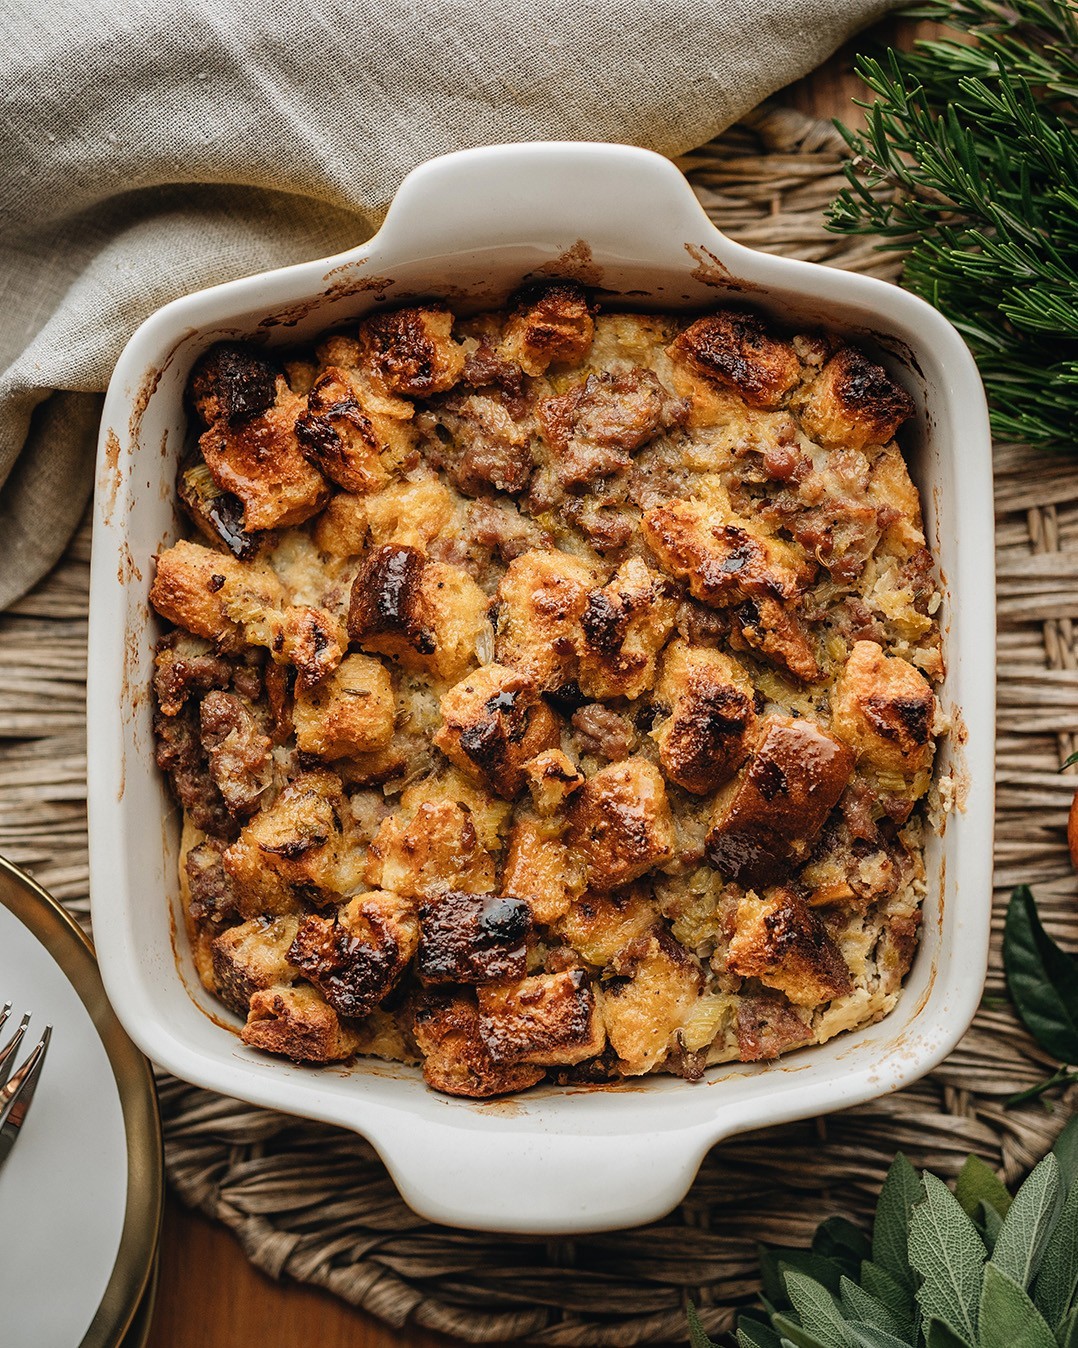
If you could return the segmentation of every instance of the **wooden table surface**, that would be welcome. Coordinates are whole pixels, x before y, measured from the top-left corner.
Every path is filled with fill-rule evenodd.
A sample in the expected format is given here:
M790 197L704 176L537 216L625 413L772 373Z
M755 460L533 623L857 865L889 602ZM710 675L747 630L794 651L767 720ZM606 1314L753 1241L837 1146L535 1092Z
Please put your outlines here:
M161 1245L158 1295L149 1341L150 1348L396 1348L448 1348L460 1341L417 1329L395 1332L373 1317L317 1289L294 1283L276 1283L249 1264L238 1242L228 1230L183 1207L175 1196L169 1193ZM848 123L858 115L849 100L863 95L864 87L852 72L854 52L868 40L908 42L916 26L891 19L838 52L820 68L782 93L782 101L824 118L841 115Z

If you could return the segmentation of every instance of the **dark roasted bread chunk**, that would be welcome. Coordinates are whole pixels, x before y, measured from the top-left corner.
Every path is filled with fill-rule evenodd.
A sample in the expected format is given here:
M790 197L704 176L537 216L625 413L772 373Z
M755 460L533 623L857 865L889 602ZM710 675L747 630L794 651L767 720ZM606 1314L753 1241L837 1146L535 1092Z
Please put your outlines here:
M420 937L416 964L420 978L426 983L480 984L521 977L525 971L528 938L532 924L530 908L525 901L515 897L448 891L428 897L419 907Z

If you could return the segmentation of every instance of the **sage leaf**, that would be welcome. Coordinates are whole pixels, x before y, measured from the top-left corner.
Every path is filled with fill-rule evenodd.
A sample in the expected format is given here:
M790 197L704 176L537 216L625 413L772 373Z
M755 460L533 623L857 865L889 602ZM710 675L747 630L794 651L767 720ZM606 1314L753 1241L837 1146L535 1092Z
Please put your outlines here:
M1005 1217L1012 1201L1012 1197L994 1170L981 1157L970 1154L964 1163L956 1180L955 1195L966 1214L976 1220L982 1202L995 1209L1001 1217Z
M811 1278L790 1270L785 1276L787 1291L791 1302L800 1319L802 1326L828 1348L851 1348L850 1340L844 1329L844 1318L833 1297L829 1291Z
M739 1348L780 1348L781 1341L778 1335L768 1326L756 1321L748 1321L741 1319L738 1324L736 1335Z
M913 1167L902 1153L898 1153L889 1170L878 1199L872 1234L872 1261L881 1267L901 1284L912 1290L915 1282L911 1272L908 1248L908 1235L911 1213L914 1206L924 1196L922 1183Z
M1006 1217L991 1254L991 1263L1010 1276L1023 1291L1029 1286L1036 1272L1063 1202L1063 1193L1057 1157L1050 1152L1034 1169L1020 1188Z
M1057 1331L1057 1341L1060 1348L1078 1348L1078 1307L1075 1307Z
M694 1305L690 1300L686 1304L686 1315L689 1331L689 1336L691 1348L718 1348L704 1330Z
M985 1267L981 1297L979 1348L1057 1348L1056 1339L1049 1326L1023 1288L997 1265L988 1262Z
M1068 1191L1078 1183L1078 1114L1075 1114L1065 1126L1052 1148L1060 1167L1061 1180Z
M1043 1256L1033 1287L1033 1300L1052 1328L1057 1328L1063 1321L1078 1296L1078 1184L1075 1184L1068 1195L1057 1225L1045 1248Z
M778 1314L773 1317L773 1326L779 1331L784 1348L787 1343L792 1344L794 1348L828 1348L827 1344L784 1314Z
M840 1217L828 1218L818 1226L812 1242L812 1251L840 1265L849 1277L855 1277L862 1261L871 1256L871 1243L860 1228L847 1219Z
M937 1320L932 1320L928 1324L925 1334L925 1348L969 1348L965 1340L947 1325Z
M1006 917L1004 933L1004 961L1008 987L1020 1018L1040 1045L1062 1063L1078 1063L1078 961L1061 949L1043 929L1031 891L1027 886L1018 886L1012 893Z
M865 1289L886 1307L902 1327L902 1332L909 1338L913 1339L917 1318L916 1308L912 1291L892 1277L887 1271L874 1262L865 1260L861 1269L861 1282Z
M977 1319L983 1268L988 1252L971 1220L963 1211L955 1197L939 1178L927 1172L923 1176L925 1199L913 1209L910 1221L908 1246L910 1263L925 1279L916 1294L926 1319L939 1319L972 1348L976 1341Z
M869 1324L855 1321L847 1323L847 1329L853 1341L857 1348L910 1348L908 1340L900 1339L889 1333Z
M858 1321L895 1336L901 1335L906 1327L905 1323L886 1306L863 1287L851 1279L844 1277L841 1284L840 1295L841 1306L848 1321Z
M1004 1220L995 1207L987 1205L982 1202L979 1206L980 1210L980 1217L983 1229L982 1234L989 1253L993 1251L1000 1232L1002 1228Z
M785 1273L789 1268L804 1273L837 1294L843 1269L833 1261L809 1251L793 1248L759 1246L759 1255L763 1292L766 1297L780 1307L787 1307L789 1303L786 1292Z

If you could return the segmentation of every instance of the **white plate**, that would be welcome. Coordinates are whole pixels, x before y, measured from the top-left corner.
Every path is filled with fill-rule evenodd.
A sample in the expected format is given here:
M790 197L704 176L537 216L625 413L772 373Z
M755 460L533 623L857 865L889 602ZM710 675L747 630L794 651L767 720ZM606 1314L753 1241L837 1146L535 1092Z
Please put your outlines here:
M47 1022L53 1026L53 1037L28 1119L0 1176L0 1231L4 1232L0 1268L3 1348L102 1348L121 1343L146 1289L155 1253L160 1220L162 1171L160 1131L150 1070L121 1029L106 1000L90 945L67 914L27 877L0 858L0 1003L11 1000L14 1012L2 1036L3 1040L25 1011L32 1015L25 1042L32 1045Z

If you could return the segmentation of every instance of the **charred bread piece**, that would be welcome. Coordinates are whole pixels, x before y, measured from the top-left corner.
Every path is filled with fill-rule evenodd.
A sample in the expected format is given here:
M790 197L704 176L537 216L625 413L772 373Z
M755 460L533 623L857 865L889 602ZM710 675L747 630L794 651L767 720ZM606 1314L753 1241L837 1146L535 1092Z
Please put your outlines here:
M524 553L510 564L498 588L495 659L530 676L541 691L553 691L575 677L578 654L583 641L582 617L595 582L594 571L587 563L566 553L534 550Z
M544 1068L531 1065L499 1063L494 1060L481 1034L479 1014L474 994L469 991L432 991L422 997L414 1014L413 1033L423 1058L423 1076L428 1085L446 1094L480 1099L520 1091L538 1083L545 1074Z
M932 736L936 705L935 695L923 674L902 657L887 655L875 642L856 642L832 692L831 711L833 731L855 751L858 761L881 773L911 777L928 772L935 751ZM923 776L923 787L927 790L927 775Z
M588 698L637 698L654 684L657 657L673 628L678 607L671 584L636 557L624 562L607 585L590 590L581 617L583 640L577 684Z
M601 1053L607 1041L596 992L585 970L572 969L531 976L517 983L481 986L477 991L481 1036L493 1060L499 1063L525 1063L540 1066L573 1065Z
M251 997L256 991L293 984L299 975L299 970L290 962L288 953L299 926L299 917L285 916L273 919L262 917L248 920L222 933L212 943L212 968L215 988L222 1001L240 1016L247 1017Z
M654 693L657 704L670 708L670 715L651 731L659 747L661 767L670 781L695 794L704 795L713 792L735 773L750 753L757 719L752 684L739 664L723 652L677 640L671 643L664 654L661 677Z
M570 810L570 841L585 862L589 887L605 893L627 884L672 857L675 838L673 824L662 775L645 758L637 757L604 768L588 780L574 798Z
M229 425L237 425L268 410L276 402L279 370L250 344L223 342L212 347L197 361L190 378L190 395L193 408L207 428L222 421Z
M838 948L815 913L793 889L782 887L767 889L761 897L752 892L743 896L737 908L736 928L729 946L728 970L744 978L753 978L783 993L795 1005L813 1007L850 993L853 987L848 968Z
M579 364L587 355L594 336L594 322L587 294L577 283L565 281L540 282L523 290L514 297L512 312L497 352L503 359L514 362L528 375L535 376L545 374L550 365L556 363Z
M802 424L808 435L825 447L861 449L868 445L884 444L892 440L899 427L915 410L912 398L905 389L893 382L882 367L869 361L863 354L851 347L843 347L827 364L806 390L799 407Z
M773 715L761 723L759 740L752 759L717 797L706 845L709 860L725 877L749 888L775 883L808 854L809 848L848 783L854 767L854 756L848 747L811 721Z
M406 826L397 814L384 821L370 846L365 872L368 882L408 897L419 896L438 886L487 894L495 888L495 870L492 858L480 840L471 811L456 801L441 800L421 803L411 821Z
M446 392L456 384L464 368L465 350L452 336L453 314L442 305L427 305L400 309L365 319L360 325L358 337L361 362L390 393L409 398L423 398Z
M419 924L412 906L397 895L379 890L357 896L340 908L333 919L312 915L303 919L288 950L288 959L322 994L329 1005L341 1016L359 1018L369 1014L397 985L415 953L419 938Z
M527 903L521 898L449 890L427 896L419 906L420 935L415 969L425 984L479 984L521 978L526 972L527 942L532 926L531 912Z
M548 817L563 809L571 795L583 785L585 779L568 756L560 748L552 748L539 753L525 765L524 771L534 807L540 816Z
M372 549L352 586L348 619L348 635L362 649L395 657L406 669L424 671L444 680L457 679L475 660L476 643L486 620L487 598L468 574L456 566L431 561L413 547L388 545Z
M554 748L559 742L558 719L541 698L533 682L526 675L494 662L475 671L449 690L441 699L442 724L433 741L461 770L477 778L500 796L511 801L525 785L525 765L540 752Z
M358 1049L360 1041L354 1030L343 1024L338 1016L313 987L299 985L291 987L273 987L253 992L247 1023L241 1033L241 1040L250 1047L288 1057L296 1061L316 1064L343 1061L353 1056Z
M616 954L610 966L613 976L604 982L602 1007L607 1036L618 1056L620 1072L628 1076L642 1075L659 1065L676 1045L676 1036L700 994L704 979L699 964L663 929L636 939Z
M799 381L801 372L800 362L792 345L774 336L760 317L747 310L721 309L694 322L682 332L667 349L671 359L688 365L699 374L737 392L751 408L769 409L781 406Z
M345 491L362 495L378 490L389 482L389 468L401 460L414 445L415 433L410 424L412 406L400 402L392 403L366 388L352 372L331 366L320 374L307 394L306 407L294 423L300 451L314 467ZM390 412L406 411L407 416L386 414Z
M293 716L297 746L303 752L328 760L386 749L392 739L396 709L396 701L389 673L377 658L354 653L345 656L335 671L311 687L298 689L293 710Z

